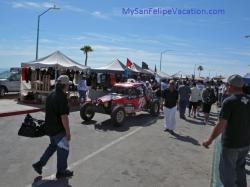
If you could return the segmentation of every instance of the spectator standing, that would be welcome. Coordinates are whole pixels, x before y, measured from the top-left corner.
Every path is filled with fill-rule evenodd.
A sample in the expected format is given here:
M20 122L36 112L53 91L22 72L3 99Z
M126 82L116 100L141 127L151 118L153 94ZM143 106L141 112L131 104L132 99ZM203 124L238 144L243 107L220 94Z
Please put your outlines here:
M174 87L174 82L172 79L169 84L169 88L163 92L162 99L163 97L164 103L164 109L165 119L165 123L164 127L165 127L164 131L167 131L171 133L172 134L174 134L174 131L176 127L176 121L175 116L177 108L178 98L178 92Z
M160 86L156 80L152 83L154 84L152 86L153 92L158 99L162 98L161 97L161 93Z
M50 139L50 144L38 162L33 165L34 170L41 175L42 173L42 169L46 164L50 157L57 151L57 169L56 178L72 177L74 172L67 169L67 161L69 153L69 143L71 139L71 135L70 131L68 115L69 115L69 110L66 92L67 92L69 85L69 79L67 75L62 75L58 77L55 91L51 92L47 98L46 102L45 117L45 130Z
M221 107L224 93L225 93L226 89L226 87L224 83L221 83L219 87L218 88L218 107Z
M206 125L208 122L209 116L211 109L212 104L215 102L216 102L216 97L214 91L211 87L210 83L209 82L206 84L206 88L203 89L202 94L202 107L204 115L204 124Z
M178 90L179 96L179 108L180 118L182 119L186 119L185 115L186 109L188 105L191 92L191 90L189 86L187 85L186 81L183 81L183 82L182 86L181 84Z
M160 83L161 96L161 98L165 90L167 90L168 86L167 81L167 79L162 79L162 81ZM163 111L163 99L161 99L160 104L160 110Z
M250 109L250 97L242 92L242 88L244 83L241 76L237 75L233 75L228 78L227 90L230 96L224 100L217 125L215 126L208 139L203 142L203 146L207 148L220 133L222 133L221 141L222 143L222 149L221 151L219 168L220 176L221 181L224 187L247 187L246 174L245 166L246 164L246 157L250 149Z
M196 112L198 104L200 97L200 92L198 88L196 87L196 83L193 83L191 90L191 93L189 103L189 118L192 110L193 110L193 112L194 116L192 117L196 118Z
M88 90L87 84L86 77L84 74L78 84L77 88L79 95L80 102L85 102L86 98L86 94Z
M148 100L149 102L152 97L153 95L153 90L151 85L149 81L147 81L145 82L146 92L146 96Z

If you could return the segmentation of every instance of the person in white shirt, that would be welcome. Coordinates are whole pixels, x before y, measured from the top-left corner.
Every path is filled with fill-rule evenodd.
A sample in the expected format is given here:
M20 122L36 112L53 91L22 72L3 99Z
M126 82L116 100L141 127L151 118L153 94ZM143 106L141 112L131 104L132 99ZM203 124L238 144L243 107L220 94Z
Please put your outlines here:
M87 84L86 81L86 77L87 76L83 75L81 80L79 82L77 88L79 95L80 102L85 102L86 98L86 93L88 90Z
M189 118L192 110L193 108L193 112L194 116L192 117L196 118L196 113L198 104L201 96L200 95L201 92L200 91L196 86L196 83L193 83L191 90L191 93L189 101Z
M226 90L226 87L224 83L223 83L219 86L218 91L218 107L221 107L222 103L222 98L224 97L222 97L224 94Z
M146 81L145 83L146 91L146 95L148 100L150 100L152 98L153 94L153 92L151 84L150 85L149 81Z

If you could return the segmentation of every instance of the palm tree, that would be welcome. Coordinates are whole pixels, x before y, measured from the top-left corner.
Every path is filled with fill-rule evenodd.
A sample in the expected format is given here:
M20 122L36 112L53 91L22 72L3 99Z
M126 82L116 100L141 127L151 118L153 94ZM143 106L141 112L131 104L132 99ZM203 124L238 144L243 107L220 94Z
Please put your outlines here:
M203 71L204 70L203 66L199 65L197 69L199 72L199 78L202 70Z
M86 45L84 47L80 48L81 52L82 50L85 55L86 55L85 60L85 66L87 66L88 52L92 52L94 50L90 47L92 46Z

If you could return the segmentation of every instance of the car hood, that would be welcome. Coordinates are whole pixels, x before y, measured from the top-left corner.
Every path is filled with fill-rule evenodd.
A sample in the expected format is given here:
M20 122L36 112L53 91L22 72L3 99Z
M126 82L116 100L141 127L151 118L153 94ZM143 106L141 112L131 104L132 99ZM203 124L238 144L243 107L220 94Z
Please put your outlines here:
M96 101L103 102L107 102L113 100L118 100L128 97L124 95L114 94L109 94L104 96L103 96L97 99L99 100Z

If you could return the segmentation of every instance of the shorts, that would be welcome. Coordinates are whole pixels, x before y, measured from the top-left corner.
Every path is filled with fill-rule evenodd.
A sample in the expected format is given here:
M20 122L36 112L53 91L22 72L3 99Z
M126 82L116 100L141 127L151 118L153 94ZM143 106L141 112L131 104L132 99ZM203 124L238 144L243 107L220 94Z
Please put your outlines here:
M198 102L191 102L190 100L189 105L189 110L193 109L192 108L192 106L195 111L198 105Z
M202 102L203 101L199 100L197 106L197 107L201 107L202 106Z
M206 113L210 113L211 109L211 104L203 103L202 108L203 112Z

